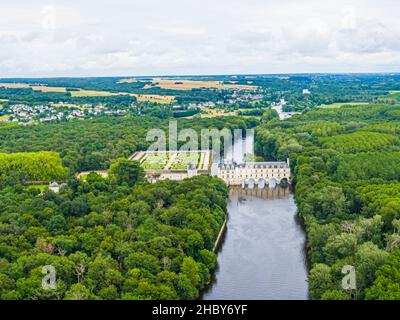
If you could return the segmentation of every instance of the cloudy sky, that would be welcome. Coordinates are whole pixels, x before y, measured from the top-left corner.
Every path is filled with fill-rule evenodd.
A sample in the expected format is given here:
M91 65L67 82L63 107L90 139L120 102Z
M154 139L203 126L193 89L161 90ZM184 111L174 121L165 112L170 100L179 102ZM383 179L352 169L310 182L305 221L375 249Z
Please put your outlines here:
M343 0L329 1L313 0L83 0L0 0L0 77L82 76L218 74L316 72L400 72L400 0Z

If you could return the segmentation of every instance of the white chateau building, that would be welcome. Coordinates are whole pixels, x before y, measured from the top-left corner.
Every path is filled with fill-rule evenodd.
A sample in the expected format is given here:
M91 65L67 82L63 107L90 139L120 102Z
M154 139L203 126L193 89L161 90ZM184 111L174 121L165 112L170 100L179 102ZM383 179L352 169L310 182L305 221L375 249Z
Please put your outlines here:
M266 184L273 189L277 184L286 183L290 183L291 175L289 163L289 158L286 162L261 162L243 163L239 164L234 162L230 163L221 162L218 166L216 174L219 178L223 179L228 185L238 185L244 187L247 185L252 189L256 184L260 188L264 188Z

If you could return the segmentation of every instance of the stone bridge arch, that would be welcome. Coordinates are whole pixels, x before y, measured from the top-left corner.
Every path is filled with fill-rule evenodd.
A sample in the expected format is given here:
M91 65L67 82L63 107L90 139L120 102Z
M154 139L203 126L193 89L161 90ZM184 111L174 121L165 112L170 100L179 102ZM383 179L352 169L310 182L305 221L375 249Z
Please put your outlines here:
M275 188L277 184L277 180L273 177L271 177L268 182L268 183L270 189L274 189Z
M289 185L289 181L288 178L284 177L285 178L282 178L279 184L281 185L279 186L286 187Z
M264 178L260 178L258 181L258 188L260 189L264 189L265 187L265 180Z
M248 182L248 188L250 189L254 189L255 185L255 180L252 178L250 178Z

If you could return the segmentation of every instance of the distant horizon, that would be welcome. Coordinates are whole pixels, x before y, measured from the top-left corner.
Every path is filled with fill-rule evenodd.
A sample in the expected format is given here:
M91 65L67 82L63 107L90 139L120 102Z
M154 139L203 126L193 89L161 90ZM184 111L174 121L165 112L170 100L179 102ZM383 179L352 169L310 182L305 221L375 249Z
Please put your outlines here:
M0 76L0 79L10 80L17 79L60 79L67 78L71 79L76 78L140 78L138 79L147 78L161 78L174 77L178 78L187 77L232 77L236 76L240 77L247 76L259 77L266 76L278 76L301 75L400 75L400 71L395 72L299 72L277 73L246 73L206 74L169 74L161 75L157 74L153 75L106 75L92 76L88 75L76 76L36 76L16 77Z

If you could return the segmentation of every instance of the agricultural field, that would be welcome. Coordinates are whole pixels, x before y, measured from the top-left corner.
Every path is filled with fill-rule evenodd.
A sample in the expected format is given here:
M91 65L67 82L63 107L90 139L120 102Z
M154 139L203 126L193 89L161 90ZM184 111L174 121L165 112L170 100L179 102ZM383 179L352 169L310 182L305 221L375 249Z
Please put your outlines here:
M396 91L391 91L389 97L394 99L398 101L400 101L400 90Z
M71 94L72 97L100 97L111 96L126 95L133 96L137 98L139 102L150 102L163 104L167 104L171 103L175 101L175 97L173 96L161 95L150 95L136 94L124 92L110 92L106 91L86 90L81 90L77 91L72 91Z
M345 153L365 152L377 150L384 148L390 145L398 145L399 141L397 137L393 136L393 135L375 132L368 132L357 132L329 137L327 138L320 138L320 143L321 141L323 147L333 149Z
M172 90L181 90L204 89L215 89L222 90L227 89L248 90L255 91L258 87L250 84L246 85L240 84L236 84L233 82L229 84L225 83L221 81L206 81L198 80L176 79L152 78L152 84L147 84L143 89L148 89L156 87L163 89ZM119 81L121 83L132 83L140 81L136 79L124 79Z
M389 123L381 123L371 124L361 129L364 130L376 132L386 133L395 134L399 134L400 132L400 123L398 122L393 122Z
M80 89L78 90L70 91L71 97L75 98L90 97L105 97L123 95L127 95L131 96L136 97L139 102L150 102L162 104L167 104L171 103L175 101L175 97L173 96L152 94L137 94L126 92L114 92L95 90L88 90ZM27 89L31 88L32 90L50 93L64 93L68 92L66 87L55 87L43 85L35 85L20 83L0 83L0 87L11 89Z
M201 114L200 114L202 118L208 118L224 116L233 116L237 115L237 112L232 110L228 111L228 110L221 109L203 108Z
M35 85L20 83L0 83L0 87L11 89L28 89L30 88L35 91L50 92L56 92L63 93L67 92L66 88L64 87L51 87L43 85Z
M50 105L56 108L68 108L79 109L83 110L85 108L82 106L77 104L67 103L54 103Z
M171 103L175 101L175 97L174 96L162 95L158 95L154 94L150 95L144 94L146 95L140 94L131 94L136 97L139 102L151 102L161 104L167 104Z
M296 132L306 132L314 136L321 137L325 137L339 134L343 132L345 128L341 125L335 122L321 121L314 121L316 122L307 123L303 125L299 125L296 129L295 128Z
M318 106L317 107L317 108L328 109L333 109L340 108L343 106L361 106L365 105L365 106L369 104L370 103L362 102L348 102L346 103L340 103L326 104L322 104Z

